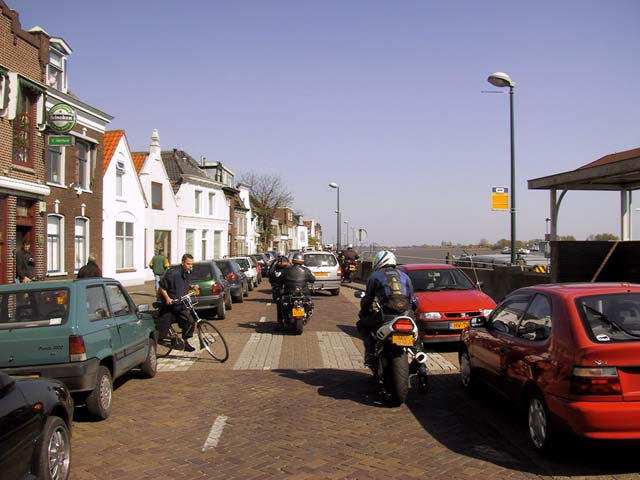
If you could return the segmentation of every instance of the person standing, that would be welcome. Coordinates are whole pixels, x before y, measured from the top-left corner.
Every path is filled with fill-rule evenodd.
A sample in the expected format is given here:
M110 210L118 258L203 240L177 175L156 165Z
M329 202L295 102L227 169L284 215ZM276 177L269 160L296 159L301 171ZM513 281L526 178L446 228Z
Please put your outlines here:
M155 282L155 289L157 293L159 287L160 281L169 266L168 258L164 254L163 249L159 249L157 254L150 260L149 266L152 270L154 274Z
M102 274L101 270L96 261L96 257L94 253L89 253L87 264L80 268L77 275L77 279L84 278L101 278Z
M31 252L31 245L29 241L24 241L21 249L16 252L16 278L19 283L28 283L35 277L35 265L33 256Z

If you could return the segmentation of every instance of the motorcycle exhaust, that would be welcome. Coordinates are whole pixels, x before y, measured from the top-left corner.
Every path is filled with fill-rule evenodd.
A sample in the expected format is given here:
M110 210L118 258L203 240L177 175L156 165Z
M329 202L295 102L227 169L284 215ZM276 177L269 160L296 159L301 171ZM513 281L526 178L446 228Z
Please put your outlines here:
M417 362L421 364L425 364L427 361L427 354L423 352L418 352L414 357Z

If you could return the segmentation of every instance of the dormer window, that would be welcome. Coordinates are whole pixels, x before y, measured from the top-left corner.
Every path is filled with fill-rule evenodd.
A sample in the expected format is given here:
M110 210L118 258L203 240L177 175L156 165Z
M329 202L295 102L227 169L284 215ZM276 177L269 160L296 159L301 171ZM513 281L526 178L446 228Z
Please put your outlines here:
M116 197L119 198L123 196L123 179L125 172L125 167L124 162L118 161L116 165Z
M72 51L68 44L61 38L54 37L50 39L49 60L47 67L46 81L48 86L67 94L68 87L66 66L68 57L72 52Z

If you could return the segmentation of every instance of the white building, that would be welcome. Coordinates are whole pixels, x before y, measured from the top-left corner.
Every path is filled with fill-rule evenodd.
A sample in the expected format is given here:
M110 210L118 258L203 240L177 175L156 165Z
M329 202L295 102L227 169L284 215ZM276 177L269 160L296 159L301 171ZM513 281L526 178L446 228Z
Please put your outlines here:
M162 152L161 157L176 196L178 211L177 241L178 257L185 253L193 254L195 260L219 258L229 254L229 229L230 209L223 190L223 184L211 178L205 174L196 160L182 150L176 149Z
M162 159L158 132L154 129L152 133L149 152L134 152L132 156L147 202L147 206L145 214L145 265L147 265L155 254L162 250L172 264L178 263L182 254L178 252L178 207L175 195ZM147 268L145 278L148 282L154 278L152 270Z
M248 210L246 213L246 245L248 254L253 254L258 252L258 246L260 242L260 236L257 230L257 222L258 220L251 207L250 196L250 186L241 183L236 186L239 191L239 196L245 206Z
M303 250L307 248L309 244L308 241L309 234L307 226L302 222L302 218L300 216L300 222L295 228L295 234L294 249Z
M134 285L144 283L146 275L145 250L144 237L145 233L146 199L136 170L124 130L106 131L103 140L103 215L102 238L102 271L104 276L116 278L124 285Z

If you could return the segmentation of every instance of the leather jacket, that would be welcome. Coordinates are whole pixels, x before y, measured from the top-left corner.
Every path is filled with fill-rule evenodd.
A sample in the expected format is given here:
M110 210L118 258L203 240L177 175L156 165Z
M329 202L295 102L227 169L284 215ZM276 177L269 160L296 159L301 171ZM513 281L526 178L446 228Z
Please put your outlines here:
M282 274L277 278L277 284L283 288L283 293L291 293L295 291L295 287L300 287L308 295L308 283L315 283L315 277L309 269L301 265L291 265L283 270Z

